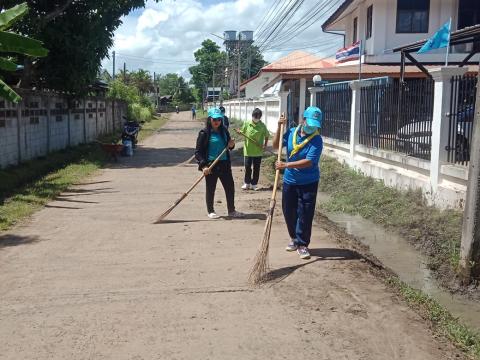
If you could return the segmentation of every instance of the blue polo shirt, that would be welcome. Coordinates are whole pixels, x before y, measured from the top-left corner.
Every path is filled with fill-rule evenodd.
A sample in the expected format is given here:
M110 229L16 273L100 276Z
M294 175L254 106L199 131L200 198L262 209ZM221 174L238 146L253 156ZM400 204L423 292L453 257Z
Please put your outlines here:
M283 141L283 146L286 146L287 150L287 158L288 162L292 162L304 159L310 160L313 165L309 168L298 169L286 168L284 174L283 179L284 183L291 185L304 185L313 183L319 181L320 177L319 161L323 148L323 141L320 135L316 136L304 147L294 155L291 158L290 155L293 149L293 138L295 135L296 128L291 128L284 134ZM301 137L300 130L297 135L297 144L301 144L308 136Z

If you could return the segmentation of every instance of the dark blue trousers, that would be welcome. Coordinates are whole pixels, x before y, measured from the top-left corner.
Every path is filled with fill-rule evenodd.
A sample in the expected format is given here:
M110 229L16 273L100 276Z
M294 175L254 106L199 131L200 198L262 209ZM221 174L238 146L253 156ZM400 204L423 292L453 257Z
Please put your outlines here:
M284 216L289 234L297 246L308 246L310 242L312 224L315 211L318 183L318 181L316 182L304 185L293 185L283 184L282 205Z

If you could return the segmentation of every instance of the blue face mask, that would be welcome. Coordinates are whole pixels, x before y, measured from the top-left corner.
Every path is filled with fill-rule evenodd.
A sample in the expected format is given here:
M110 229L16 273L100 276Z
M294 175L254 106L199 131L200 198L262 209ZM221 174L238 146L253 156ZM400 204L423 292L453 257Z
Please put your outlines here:
M308 135L310 135L314 133L317 129L317 128L313 126L303 125L303 132Z

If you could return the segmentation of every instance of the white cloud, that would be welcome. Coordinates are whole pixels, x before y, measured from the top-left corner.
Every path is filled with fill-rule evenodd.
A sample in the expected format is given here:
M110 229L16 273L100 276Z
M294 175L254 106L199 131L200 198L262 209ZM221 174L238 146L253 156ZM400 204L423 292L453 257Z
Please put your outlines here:
M222 40L210 35L213 33L221 36L225 30L255 30L272 6L273 0L237 0L233 1L213 0L164 0L158 3L152 0L148 0L145 9L138 11L123 19L123 25L116 31L113 50L117 51L117 67L121 69L124 61L128 69L144 68L152 72L160 73L175 72L189 78L188 67L194 65L194 52L206 38L210 38L222 46ZM324 38L326 43L336 41L341 45L341 38L322 34L320 20L300 36L286 43L282 48L291 48L304 46L309 41L319 45ZM308 16L308 9L321 2L317 0L306 0L295 21L301 20L303 16ZM289 51L272 49L273 51L264 53L265 60L271 61L285 54ZM111 71L112 64L111 59L104 61L103 65ZM315 48L308 51L316 52Z

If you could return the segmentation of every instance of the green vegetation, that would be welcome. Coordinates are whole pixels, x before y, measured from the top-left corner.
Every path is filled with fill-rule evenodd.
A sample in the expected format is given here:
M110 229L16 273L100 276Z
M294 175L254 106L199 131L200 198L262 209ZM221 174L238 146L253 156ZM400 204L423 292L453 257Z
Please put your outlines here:
M44 206L72 185L80 182L92 174L106 163L107 158L97 144L88 144L50 154L45 158L33 160L16 167L0 171L0 217L0 231L6 230ZM140 140L149 136L166 123L167 117L156 118L143 127L139 135ZM108 143L112 136L103 140Z
M452 278L455 274L459 259L459 250L461 235L462 213L456 210L440 210L432 206L428 206L420 191L402 191L387 187L380 181L364 176L331 158L322 157L321 164L321 172L320 191L325 192L332 195L331 201L321 206L329 211L340 211L352 214L358 214L379 224L396 231L422 250L429 257L430 267L447 280Z
M193 103L195 99L189 86L183 77L178 75L174 73L169 73L164 75L157 78L156 83L159 89L159 93L162 95L173 95L173 105L184 105Z
M436 332L448 338L458 347L468 354L476 359L480 359L480 334L470 329L465 325L460 323L457 318L453 317L448 311L435 301L420 291L412 288L395 277L389 277L386 282L395 288L408 303L412 307L419 311L421 315L432 323Z
M43 57L48 54L48 50L46 50L41 42L6 30L10 28L17 22L27 14L29 9L26 3L23 3L0 13L0 53L17 54L36 57ZM1 97L13 102L17 102L21 100L20 96L0 78L0 97ZM17 69L16 59L9 56L7 57L0 57L0 70L11 72L15 72Z

